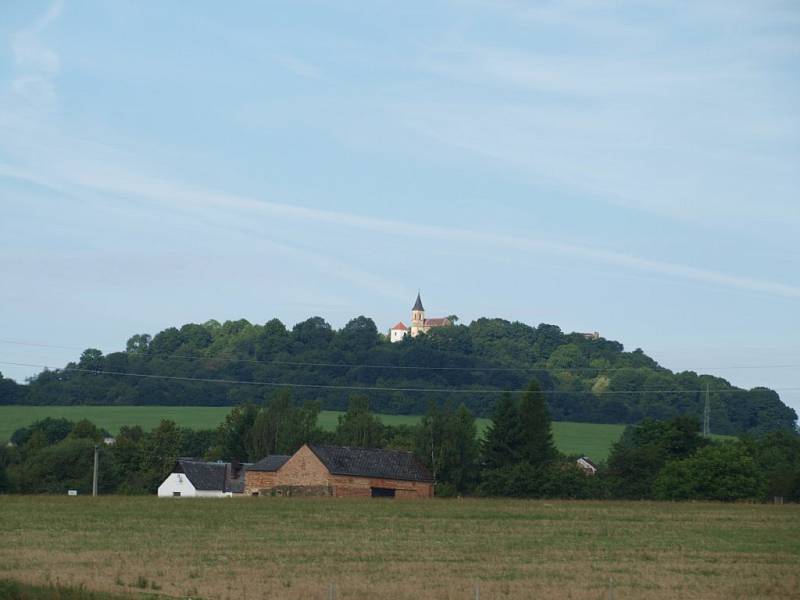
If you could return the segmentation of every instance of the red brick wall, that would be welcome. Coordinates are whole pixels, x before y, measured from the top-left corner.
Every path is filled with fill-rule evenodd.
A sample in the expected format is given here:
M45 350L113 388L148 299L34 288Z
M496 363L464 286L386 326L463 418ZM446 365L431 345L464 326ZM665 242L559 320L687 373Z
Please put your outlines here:
M276 472L250 471L246 471L245 476L245 495L250 495L262 489L272 488L275 484Z
M397 498L428 498L433 496L433 487L430 483L385 479L343 476L332 476L334 489L334 496L341 497L371 497L371 487L395 489Z
M304 445L278 470L275 485L288 486L319 486L331 484L331 477L324 465L308 447Z

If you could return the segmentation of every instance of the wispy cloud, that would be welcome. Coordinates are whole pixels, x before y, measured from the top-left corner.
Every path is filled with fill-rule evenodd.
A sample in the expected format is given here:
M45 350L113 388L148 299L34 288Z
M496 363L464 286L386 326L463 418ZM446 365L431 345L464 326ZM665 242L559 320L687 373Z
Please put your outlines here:
M338 228L361 230L386 236L406 237L461 244L471 247L482 246L506 249L521 253L542 253L647 273L651 275L718 286L723 288L789 298L800 298L800 286L792 284L723 272L698 266L662 261L608 249L544 238L484 232L477 230L372 217L350 212L318 209L199 188L179 182L148 177L129 171L74 160L64 160L58 173L46 174L18 169L0 164L0 176L12 177L63 191L72 195L90 192L127 198L150 203L162 208L169 206L198 216L203 209L211 209L219 214L250 219L269 217L281 217L303 223L320 223L334 225ZM366 272L350 267L340 261L315 255L284 245L282 249L310 259L322 267L331 266L344 278L372 288L386 290L386 282ZM402 286L390 286L390 296L399 297L407 292Z
M315 65L298 57L285 54L273 55L274 62L290 71L300 77L311 79L321 79L321 74L320 69Z
M33 105L42 106L51 106L56 100L56 91L53 79L59 72L61 65L60 55L46 44L42 38L47 28L58 19L63 9L63 0L54 0L45 13L29 26L15 33L12 37L11 44L18 76L11 82L13 92Z
M631 10L628 2L567 2L530 4L525 2L477 2L478 9L490 18L507 19L518 35L502 42L467 30L422 49L418 67L434 76L434 89L428 98L406 97L395 103L397 118L446 153L464 152L537 183L573 190L585 198L719 229L748 230L755 224L786 230L800 227L800 213L796 209L800 129L797 88L790 66L800 57L800 44L791 28L800 20L800 11L786 3L767 2L762 5L735 1L695 3L680 11L656 4ZM686 30L710 31L706 36L687 36L677 33ZM553 43L561 35L572 43Z

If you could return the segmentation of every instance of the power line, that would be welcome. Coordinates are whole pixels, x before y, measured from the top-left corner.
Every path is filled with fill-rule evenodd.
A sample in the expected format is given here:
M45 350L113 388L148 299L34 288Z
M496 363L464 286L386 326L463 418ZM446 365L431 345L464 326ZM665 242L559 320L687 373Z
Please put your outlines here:
M356 363L339 363L296 361L268 360L235 358L230 354L223 353L213 356L201 356L169 354L149 354L145 355L162 359L199 360L215 361L220 360L231 362L306 367L343 368L357 368L411 370L489 372L571 372L578 371L601 372L614 372L642 367L452 367L420 366ZM800 368L800 364L796 365L788 364L778 364L776 365L751 365L704 367L697 367L692 371L709 370L766 369ZM76 350L85 350L85 348L55 345L33 342L0 339L0 343L28 346ZM655 370L661 369L675 372L665 367L658 365Z
M106 375L205 383L221 383L235 385L249 385L284 388L336 389L354 391L368 391L438 393L474 394L524 394L525 390L464 389L456 388L413 388L370 386L356 386L325 384L307 384L284 382L253 381L229 379L177 376L88 369L75 367L53 369L57 372L77 372L98 375ZM601 396L613 395L656 394L683 394L702 393L708 390L660 390L629 390L607 391L601 392ZM561 394L568 395L587 394L594 395L594 392L586 390L576 391L542 390L543 394ZM0 364L18 366L35 367L45 369L51 369L47 365L1 361ZM707 391L717 393L748 393L751 391L737 388L725 389L721 388ZM800 386L787 388L771 389L771 391L793 391L800 390Z

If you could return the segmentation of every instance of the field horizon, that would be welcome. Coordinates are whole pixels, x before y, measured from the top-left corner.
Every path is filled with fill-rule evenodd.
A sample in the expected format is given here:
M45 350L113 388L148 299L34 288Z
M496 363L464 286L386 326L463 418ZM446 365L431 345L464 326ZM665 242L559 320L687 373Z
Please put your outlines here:
M9 405L0 407L0 443L9 440L14 431L46 417L61 418L77 421L85 418L115 435L123 425L140 425L146 430L156 427L162 419L172 420L180 426L195 429L214 429L221 423L233 407L157 406L130 406L50 405L44 406ZM626 425L618 424L603 424L553 421L554 440L559 450L568 455L577 454L586 455L597 461L605 461L613 443L618 440ZM377 414L384 424L391 425L413 424L421 420L421 415L405 415ZM324 430L331 431L336 427L337 420L342 411L322 411L318 422ZM487 418L477 418L476 423L481 435L490 422Z
M338 600L369 597L474 599L476 585L484 598L564 598L592 600L607 598L612 584L615 599L700 598L712 600L797 597L800 592L800 506L736 504L484 499L438 499L418 501L331 499L161 499L149 497L0 496L0 577L42 586L55 582L110 593L157 591L160 596L231 599L326 598L334 585Z

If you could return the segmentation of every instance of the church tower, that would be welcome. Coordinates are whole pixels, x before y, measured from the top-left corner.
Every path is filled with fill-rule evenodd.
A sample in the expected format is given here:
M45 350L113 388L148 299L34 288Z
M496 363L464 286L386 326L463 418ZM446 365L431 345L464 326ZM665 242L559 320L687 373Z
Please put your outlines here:
M411 336L415 337L418 333L426 331L425 326L425 311L421 301L419 291L411 313Z

